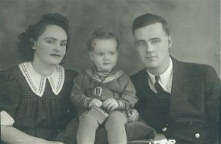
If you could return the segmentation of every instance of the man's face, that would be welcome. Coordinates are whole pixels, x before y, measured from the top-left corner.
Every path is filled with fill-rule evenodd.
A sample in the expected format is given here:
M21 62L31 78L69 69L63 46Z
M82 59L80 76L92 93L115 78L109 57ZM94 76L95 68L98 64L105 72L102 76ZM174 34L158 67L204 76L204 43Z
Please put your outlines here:
M100 71L106 71L110 72L115 65L116 65L118 57L118 54L117 43L115 39L96 39L92 41L93 48L94 48L92 52L90 52L90 57L91 59L95 64L99 72Z
M160 74L164 72L167 68L169 65L169 48L171 47L172 43L172 38L166 34L162 27L161 23L156 23L138 29L134 31L135 43L136 49L137 49L142 62L143 62L148 70L154 74Z

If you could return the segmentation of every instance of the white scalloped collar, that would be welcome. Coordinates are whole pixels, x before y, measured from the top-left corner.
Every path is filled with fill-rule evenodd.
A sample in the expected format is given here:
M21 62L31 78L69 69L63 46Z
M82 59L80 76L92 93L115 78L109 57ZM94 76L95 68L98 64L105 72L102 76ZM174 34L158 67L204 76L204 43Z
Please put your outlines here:
M45 90L46 83L46 79L48 79L49 82L53 92L56 96L60 92L63 86L64 82L64 69L62 66L58 65L55 69L55 70L50 76L46 77L44 77L37 73L34 69L31 62L26 62L19 64L19 67L22 73L25 78L31 89L37 96L42 97L43 94Z

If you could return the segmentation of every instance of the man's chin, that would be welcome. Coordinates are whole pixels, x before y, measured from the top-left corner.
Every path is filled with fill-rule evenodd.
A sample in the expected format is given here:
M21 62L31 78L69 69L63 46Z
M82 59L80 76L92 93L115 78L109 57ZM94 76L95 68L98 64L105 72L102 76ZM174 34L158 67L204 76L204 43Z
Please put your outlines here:
M155 63L147 63L146 61L145 65L147 69L157 69L158 67L159 66Z

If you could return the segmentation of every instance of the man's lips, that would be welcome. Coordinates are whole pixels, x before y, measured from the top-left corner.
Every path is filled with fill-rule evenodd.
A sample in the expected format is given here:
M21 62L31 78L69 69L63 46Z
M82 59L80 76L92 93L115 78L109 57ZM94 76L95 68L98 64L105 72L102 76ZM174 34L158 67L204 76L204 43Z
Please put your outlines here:
M158 57L155 56L145 56L146 59L154 59Z

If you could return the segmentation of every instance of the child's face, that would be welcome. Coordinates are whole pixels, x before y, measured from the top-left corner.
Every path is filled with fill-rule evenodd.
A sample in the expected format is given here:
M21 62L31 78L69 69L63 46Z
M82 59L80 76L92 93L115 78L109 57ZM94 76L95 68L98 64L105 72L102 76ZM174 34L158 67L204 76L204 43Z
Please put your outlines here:
M94 49L89 53L90 55L91 60L94 62L99 72L100 71L106 71L110 72L115 65L116 65L118 57L118 54L117 43L115 39L96 39L92 41L92 45Z

